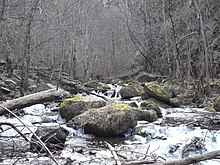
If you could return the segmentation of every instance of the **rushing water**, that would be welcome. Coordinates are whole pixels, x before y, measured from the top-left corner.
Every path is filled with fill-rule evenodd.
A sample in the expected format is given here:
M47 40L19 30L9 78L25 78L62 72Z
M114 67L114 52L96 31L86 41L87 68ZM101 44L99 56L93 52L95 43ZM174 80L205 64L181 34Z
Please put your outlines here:
M62 164L69 162L71 164L115 164L111 153L105 143L105 140L112 145L121 159L132 160L137 160L142 158L146 158L151 160L158 159L162 161L172 159L177 159L186 156L191 156L220 149L220 130L212 130L202 129L191 124L190 123L196 120L200 120L207 117L211 118L220 117L220 113L212 113L208 112L203 109L191 108L184 108L162 109L163 117L153 123L149 123L144 121L139 121L133 136L114 138L98 138L91 135L85 135L82 129L76 130L66 126L64 121L59 116L57 113L57 105L55 104L45 107L45 105L39 104L24 108L24 114L19 118L34 131L36 130L38 126L50 126L59 125L70 132L63 151L55 156L59 163ZM52 164L51 159L44 155L35 154L28 151L29 143L25 142L18 134L15 130L8 126L2 126L3 132L0 133L0 139L1 155L0 164L13 164L16 160L18 164ZM30 138L32 133L26 128L15 118L8 118L1 115L0 120L2 122L7 122L16 125L19 130ZM118 94L118 88L112 87L113 90L107 94L108 97L112 97L119 101L120 98L120 94ZM210 164L214 165L220 164L220 160L211 160L200 163L206 165ZM192 146L193 142L198 146ZM112 91L115 91L114 97Z

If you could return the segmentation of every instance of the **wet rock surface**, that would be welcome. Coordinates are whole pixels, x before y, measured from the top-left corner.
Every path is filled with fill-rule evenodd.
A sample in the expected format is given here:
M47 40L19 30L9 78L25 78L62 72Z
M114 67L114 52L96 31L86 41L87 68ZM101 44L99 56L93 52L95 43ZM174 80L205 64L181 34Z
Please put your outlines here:
M78 125L82 126L84 129L85 133L90 134L92 134L98 136L110 137L115 136L121 136L125 133L131 128L131 129L135 127L137 122L136 116L134 114L131 107L130 107L126 104L117 103L115 104L108 105L106 106L101 108L95 109L90 109L82 114L77 116L72 119L75 123L79 123Z
M107 92L107 95L101 95L110 99L100 108L88 109L74 116L74 122L69 125L57 114L58 104L54 106L49 103L28 108L23 110L22 120L34 131L40 133L43 141L52 142L47 146L53 151L53 146L62 142L61 146L62 150L55 149L54 156L60 164L81 164L85 165L90 164L116 164L112 154L105 142L108 141L120 156L119 160L123 163L129 160L139 160L143 158L151 160L159 159L161 161L185 157L189 155L202 154L207 152L216 150L220 148L220 135L219 128L220 122L219 120L220 116L219 112L209 112L204 108L171 108L166 105L166 108L161 108L163 105L156 102L152 103L153 98L143 101L140 97L127 100L120 100L120 96L117 86L114 84L114 90ZM18 164L52 164L54 163L50 157L39 152L40 148L33 153L30 146L36 145L25 141L18 133L8 126L2 126L0 135L1 157L0 163L5 164L13 164L16 160ZM14 118L1 116L1 122L8 122L12 123L31 140L32 134ZM218 164L215 159L201 164ZM143 111L145 115L142 119L135 111L140 110L140 115ZM52 134L60 135L54 139ZM111 108L113 103L121 101ZM146 116L150 113L153 114L150 118ZM168 98L176 98L173 94ZM47 130L51 125L54 129ZM39 127L46 129L39 131ZM83 95L92 98L92 95ZM104 136L102 139L96 136ZM109 138L109 136L114 136L114 138ZM118 135L124 135L119 138ZM129 129L130 127L135 129Z
M67 121L71 120L74 117L81 114L91 108L98 108L102 107L106 105L106 101L101 98L95 96L91 96L89 97L85 95L85 96L79 94L71 98L67 99L62 102L59 108L59 112L62 118L66 120Z
M44 144L52 151L53 150L61 150L64 148L64 144L66 140L68 133L68 131L63 128L59 126L42 126L44 127L39 126L35 132L36 136L32 134L30 146L32 151L37 152L44 152L46 151L44 147L40 144L38 139L36 138L39 137Z

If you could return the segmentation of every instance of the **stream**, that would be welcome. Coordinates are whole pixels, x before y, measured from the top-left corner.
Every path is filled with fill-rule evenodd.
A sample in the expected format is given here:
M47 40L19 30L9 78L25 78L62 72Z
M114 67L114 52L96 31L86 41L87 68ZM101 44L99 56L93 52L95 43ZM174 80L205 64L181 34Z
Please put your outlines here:
M33 131L36 131L38 126L53 126L58 125L68 130L69 135L65 143L64 149L53 154L60 164L70 165L71 164L78 164L82 165L87 164L101 164L105 165L116 164L111 152L106 145L105 141L112 145L120 158L126 161L137 160L153 160L157 159L162 161L196 155L220 149L220 130L216 129L210 130L207 129L208 125L205 123L203 128L198 122L203 123L206 118L211 119L220 118L220 113L208 112L204 109L185 107L187 108L175 108L161 109L163 117L152 123L149 123L145 121L139 121L134 131L126 133L124 137L110 138L98 138L91 135L84 134L82 129L76 130L70 127L67 127L65 122L58 115L58 103L52 103L47 105L37 104L23 109L23 113L20 115L20 119ZM16 164L23 165L30 164L34 165L41 164L56 164L44 153L41 154L29 152L30 144L23 139L16 131L9 126L3 124L0 136L0 165L7 165ZM28 139L32 136L31 132L20 123L16 118L8 116L0 116L0 121L3 122L11 123L17 127ZM203 165L216 165L220 164L220 160L214 160L204 161L199 164ZM109 91L106 97L112 97L111 100L120 101L120 94L115 93L114 98L112 91ZM139 98L133 98L138 102Z

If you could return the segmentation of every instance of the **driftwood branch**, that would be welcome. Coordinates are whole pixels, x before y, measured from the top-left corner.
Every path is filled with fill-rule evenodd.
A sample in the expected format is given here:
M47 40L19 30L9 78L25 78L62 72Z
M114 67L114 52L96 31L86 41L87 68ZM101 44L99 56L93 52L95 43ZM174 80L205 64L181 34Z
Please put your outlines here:
M201 161L209 160L213 159L217 159L220 155L220 150L215 151L209 152L208 153L201 155L197 155L192 157L188 157L183 159L176 160L172 160L164 162L156 162L155 164L155 161L147 160L134 161L125 163L122 164L125 165L129 165L134 164L132 165L136 164L134 165L144 164L161 165L187 165L197 163Z
M22 125L24 125L37 139L40 145L44 148L51 158L55 163L57 165L59 165L58 161L57 161L51 152L48 148L36 134L36 133L29 128L28 125L25 124L17 115L7 108L2 106L1 104L0 107L0 108L4 109L6 111L11 114L16 118L18 119L21 124L22 122Z
M19 134L28 142L29 142L29 141L25 135L17 128L16 129L16 125L15 127L12 123L2 122L0 122L0 128L2 131L3 132L4 131L1 126L4 125L9 125L10 126Z
M11 110L19 109L36 104L41 103L53 101L61 99L61 96L67 91L61 90L63 89L56 90L54 89L50 89L52 90L48 90L32 94L28 95L12 100L10 100L1 104L0 105L0 115L3 115L7 113L7 111L3 108L1 107L4 107Z
M113 147L107 142L105 141L104 143L106 144L111 152L112 156L113 155L116 165L121 165L121 161L120 163L119 158Z

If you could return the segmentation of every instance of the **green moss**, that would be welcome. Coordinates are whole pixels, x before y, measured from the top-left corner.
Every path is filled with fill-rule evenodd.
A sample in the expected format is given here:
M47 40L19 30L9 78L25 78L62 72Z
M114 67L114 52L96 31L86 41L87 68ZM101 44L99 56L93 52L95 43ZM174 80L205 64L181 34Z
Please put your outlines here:
M210 82L209 85L212 86L220 86L220 83L218 82Z
M212 105L207 105L207 107L205 107L205 111L206 110L209 112L215 112L215 110Z
M129 109L128 105L126 104L120 103L116 103L112 106L114 106L114 108L118 109L116 110L128 111Z
M219 112L220 110L220 95L215 102L213 106L214 109Z
M151 109L156 110L154 109L159 109L159 106L154 102L150 100L148 100L143 102L142 102L140 106L142 109L147 109L147 110Z
M6 98L4 96L0 96L0 101L6 101Z
M107 84L100 82L98 88L102 89L106 89L107 90L111 89Z
M82 97L80 96L75 96L75 97L64 100L61 104L60 107L62 109L69 105L73 102L77 101L81 101L82 99Z
M146 86L157 95L161 97L165 97L166 96L166 92L164 88L164 86L158 84L152 83L145 83Z

